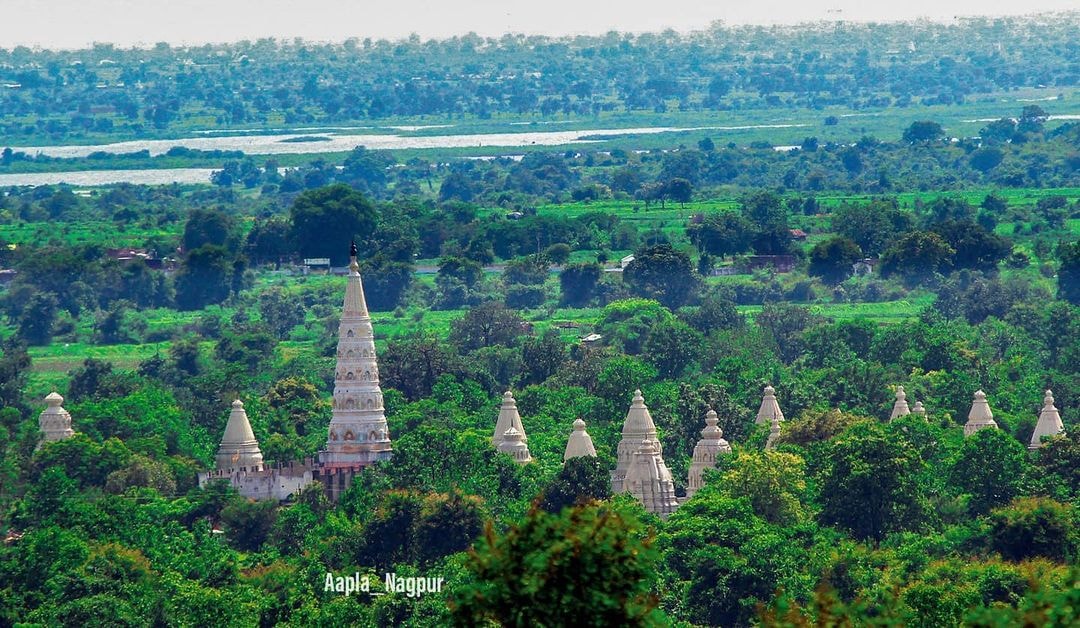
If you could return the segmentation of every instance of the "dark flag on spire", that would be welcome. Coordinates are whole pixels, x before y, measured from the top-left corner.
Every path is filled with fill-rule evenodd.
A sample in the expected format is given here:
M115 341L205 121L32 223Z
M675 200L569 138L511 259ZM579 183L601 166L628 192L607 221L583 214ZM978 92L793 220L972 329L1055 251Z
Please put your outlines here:
M357 246L356 245L355 240L352 240L350 248L350 257L354 258L358 256Z

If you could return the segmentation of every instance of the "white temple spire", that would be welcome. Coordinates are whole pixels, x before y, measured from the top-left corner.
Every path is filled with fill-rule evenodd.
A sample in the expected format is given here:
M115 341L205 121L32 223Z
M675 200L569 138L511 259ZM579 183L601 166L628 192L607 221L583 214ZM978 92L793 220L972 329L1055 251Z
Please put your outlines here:
M756 424L764 424L769 423L776 417L780 422L785 420L784 416L780 408L775 394L775 390L771 385L767 385L764 389L762 402L757 415Z
M526 464L532 460L531 455L524 440L524 435L511 425L504 433L502 438L497 447L499 452L510 454L518 464Z
M656 441L647 438L642 440L634 453L634 457L625 477L624 489L640 501L648 512L665 516L675 511L679 504L675 494L673 479L657 447Z
M260 471L263 467L263 457L242 402L238 399L232 402L230 414L216 457L217 469L224 471L244 470L250 472Z
M967 423L964 426L964 433L965 437L973 434L982 429L991 428L998 429L984 391L980 390L974 394L973 403L969 414Z
M771 428L764 447L764 450L771 451L775 449L781 432L780 423L780 419L777 417L773 417L771 424Z
M350 262L338 339L332 419L329 426L326 450L320 454L320 462L329 467L343 467L362 466L391 457L392 448L383 405L383 396L380 385L372 325L364 295L355 242L350 248Z
M47 407L39 414L39 429L42 434L42 442L49 442L67 439L73 436L74 432L71 426L72 422L70 413L62 407L63 397L54 391L45 397Z
M586 423L579 418L574 421L573 430L568 440L564 455L564 462L572 458L579 457L596 457L596 452L591 437L586 430Z
M889 419L891 421L902 416L911 414L911 411L906 400L906 395L903 386L897 386L895 395L896 399L891 413Z
M499 444L504 440L507 430L512 427L520 434L523 442L527 442L527 436L523 426L515 400L511 391L505 391L503 398L492 439L492 444L498 448Z
M635 456L643 440L650 440L657 455L662 455L656 428L640 390L635 390L631 406L626 416L622 430L622 437L617 448L617 467L612 473L612 493L618 493L624 490L623 482L629 469L634 462Z
M703 485L703 472L709 468L715 468L718 454L731 453L732 449L729 443L722 438L723 432L719 426L717 413L710 408L705 417L706 426L701 432L702 439L696 444L688 473L687 498L691 498Z
M912 413L921 416L925 421L927 418L927 412L921 401L916 401L913 406L911 411Z
M1029 449L1037 449L1043 446L1042 439L1045 436L1050 436L1064 433L1064 428L1060 413L1054 404L1054 398L1051 390L1045 390L1044 403L1041 411L1029 445Z

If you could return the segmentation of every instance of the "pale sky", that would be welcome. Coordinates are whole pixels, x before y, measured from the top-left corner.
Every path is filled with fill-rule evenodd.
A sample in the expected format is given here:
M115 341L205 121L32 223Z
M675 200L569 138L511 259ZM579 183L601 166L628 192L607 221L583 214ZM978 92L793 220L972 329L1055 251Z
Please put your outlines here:
M1080 0L606 0L92 0L0 0L0 49L21 45L49 48L80 48L95 42L112 43L122 46L149 45L161 41L183 44L298 37L316 41L342 41L351 37L398 39L415 33L424 38L441 38L473 32L483 36L497 36L507 32L554 35L603 33L612 30L637 32L673 29L684 31L704 29L717 19L729 24L787 24L817 20L888 21L928 18L945 22L959 15L1011 15L1057 11L1080 11Z

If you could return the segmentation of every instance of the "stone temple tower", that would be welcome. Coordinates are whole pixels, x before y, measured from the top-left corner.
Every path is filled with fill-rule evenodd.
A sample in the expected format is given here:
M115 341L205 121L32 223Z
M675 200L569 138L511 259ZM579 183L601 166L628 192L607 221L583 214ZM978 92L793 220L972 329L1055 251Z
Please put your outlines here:
M997 429L999 425L994 421L992 412L988 402L986 394L982 390L978 390L974 395L973 403L969 414L967 423L964 426L964 433L965 437L970 436L982 429Z
M647 511L665 517L676 510L679 505L675 492L672 476L657 448L655 440L643 439L634 454L633 462L627 471L624 481L625 490L639 500Z
M625 491L624 483L627 473L634 462L636 452L640 449L643 440L651 441L652 447L648 450L657 457L662 456L656 428L640 390L635 390L631 406L626 416L622 430L622 437L617 447L617 467L612 473L612 493L617 493Z
M779 405L775 394L775 390L771 385L767 385L763 392L763 398L755 422L757 424L771 424L774 418L784 422L785 418Z
M520 436L521 442L527 442L527 436L525 432L515 400L511 391L506 391L504 394L492 439L492 443L497 449L502 442L507 441L507 432L512 427Z
M715 468L718 455L732 453L732 449L729 443L722 438L723 433L718 424L718 414L710 408L705 417L706 426L701 432L702 439L696 444L688 474L688 483L686 493L687 499L691 498L703 485L703 474L706 469Z
M372 325L364 295L354 241L350 251L350 262L337 348L333 407L326 449L319 454L322 467L348 467L363 466L392 457L392 447L383 405L383 397L380 386Z
M42 442L48 442L62 440L72 437L74 432L71 426L72 418L68 411L62 407L63 397L55 392L51 392L45 399L47 406L41 413L39 417L39 430L43 433Z
M217 469L226 472L242 471L252 473L263 470L263 457L242 402L234 399L231 406L231 410L227 425L216 456Z
M1054 398L1051 390L1045 390L1044 405L1041 411L1029 445L1029 449L1037 449L1042 447L1042 437L1060 434L1064 433L1064 426L1058 409L1054 404Z
M895 395L896 399L892 410L889 419L891 421L903 416L911 414L911 411L908 405L906 395L903 386L897 386Z

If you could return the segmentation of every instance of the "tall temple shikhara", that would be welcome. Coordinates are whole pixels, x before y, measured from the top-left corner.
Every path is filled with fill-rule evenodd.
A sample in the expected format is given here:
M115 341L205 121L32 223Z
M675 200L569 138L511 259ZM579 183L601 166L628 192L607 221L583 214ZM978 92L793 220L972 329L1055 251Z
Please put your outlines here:
M338 499L364 467L392 457L392 447L383 404L372 325L364 294L355 241L350 248L350 259L336 355L335 380L332 404L332 418L328 428L326 448L313 460L295 461L269 467L262 465L262 456L241 401L235 400L217 458L216 470L200 474L200 486L216 480L227 480L243 495L256 499L286 499L315 481L321 482L331 499Z
M329 427L326 450L320 454L319 461L325 466L351 467L388 459L393 453L383 405L383 396L380 386L373 330L364 295L357 257L356 244L352 243L350 251L350 263L343 310L339 325L332 418Z

